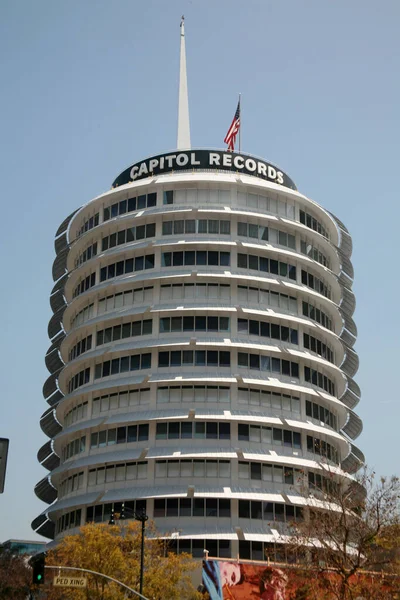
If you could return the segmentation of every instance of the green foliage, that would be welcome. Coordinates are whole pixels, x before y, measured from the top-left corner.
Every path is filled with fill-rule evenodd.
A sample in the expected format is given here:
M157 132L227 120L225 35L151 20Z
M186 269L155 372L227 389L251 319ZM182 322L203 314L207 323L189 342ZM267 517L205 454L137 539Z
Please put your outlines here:
M135 590L139 591L141 540L141 525L135 521L128 521L124 526L101 524L89 524L81 527L80 534L65 537L55 550L49 553L46 561L46 565L55 565L74 566L91 570L113 577ZM199 566L190 556L185 554L177 555L169 553L165 557L165 541L159 538L153 522L147 522L144 558L144 580L143 595L154 600L196 600L203 597L195 591L190 579L191 572ZM78 590L70 588L49 588L48 600L124 600L130 595L123 588L103 578L87 574L88 586L86 590Z

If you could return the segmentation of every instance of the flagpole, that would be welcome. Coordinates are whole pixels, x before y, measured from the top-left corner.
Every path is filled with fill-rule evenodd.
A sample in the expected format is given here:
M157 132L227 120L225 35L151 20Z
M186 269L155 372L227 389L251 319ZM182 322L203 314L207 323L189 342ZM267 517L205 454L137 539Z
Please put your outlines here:
M240 115L240 119L239 136L239 154L241 151L241 137L242 121L242 117L241 100L241 93L239 93L239 97Z

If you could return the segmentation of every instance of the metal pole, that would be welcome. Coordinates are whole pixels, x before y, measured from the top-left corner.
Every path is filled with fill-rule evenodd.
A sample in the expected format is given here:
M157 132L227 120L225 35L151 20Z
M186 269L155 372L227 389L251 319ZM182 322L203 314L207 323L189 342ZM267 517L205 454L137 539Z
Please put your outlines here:
M145 521L144 516L143 514L142 521L142 527L141 548L141 553L140 574L140 594L142 594L143 588L143 582L144 562L144 545L145 525Z

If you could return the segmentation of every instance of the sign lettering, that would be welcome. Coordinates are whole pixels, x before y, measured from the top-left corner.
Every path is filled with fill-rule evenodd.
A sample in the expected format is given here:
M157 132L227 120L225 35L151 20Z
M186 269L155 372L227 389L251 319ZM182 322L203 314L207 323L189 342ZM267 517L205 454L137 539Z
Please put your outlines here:
M203 150L195 150L155 156L133 165L119 175L113 184L113 188L149 177L171 172L202 170L223 171L235 172L239 174L252 175L271 182L296 190L294 182L283 172L276 167L262 160L246 155L228 152Z
M87 579L83 577L55 576L53 582L54 586L62 587L66 587L83 588L87 587Z

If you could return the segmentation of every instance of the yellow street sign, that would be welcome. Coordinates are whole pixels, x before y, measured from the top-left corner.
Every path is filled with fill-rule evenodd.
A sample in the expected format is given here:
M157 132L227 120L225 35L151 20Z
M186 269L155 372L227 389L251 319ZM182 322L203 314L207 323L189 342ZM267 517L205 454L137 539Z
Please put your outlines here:
M53 582L54 586L64 587L85 588L87 585L87 579L83 577L58 576L55 576Z

